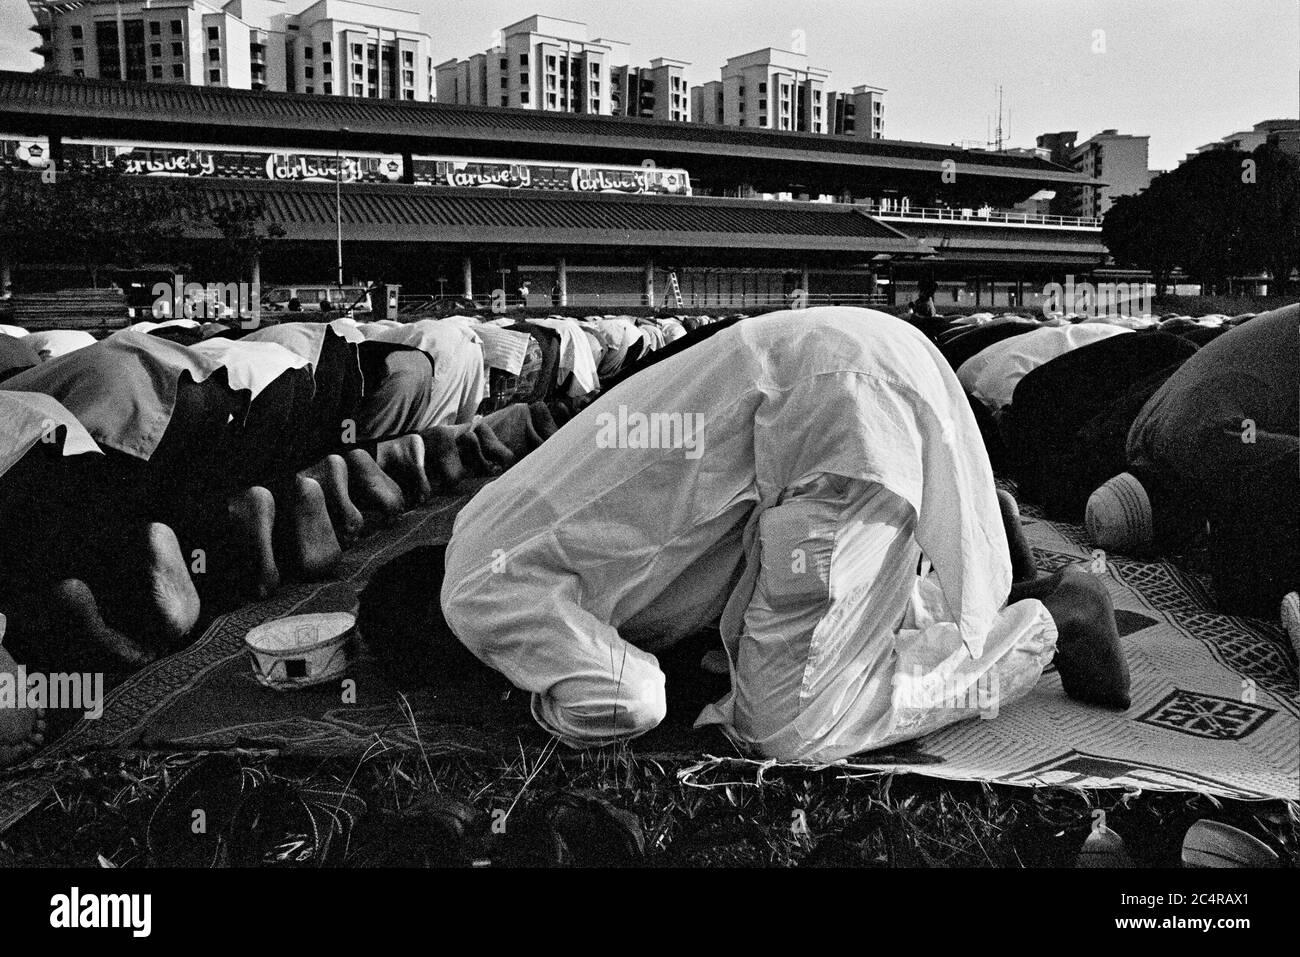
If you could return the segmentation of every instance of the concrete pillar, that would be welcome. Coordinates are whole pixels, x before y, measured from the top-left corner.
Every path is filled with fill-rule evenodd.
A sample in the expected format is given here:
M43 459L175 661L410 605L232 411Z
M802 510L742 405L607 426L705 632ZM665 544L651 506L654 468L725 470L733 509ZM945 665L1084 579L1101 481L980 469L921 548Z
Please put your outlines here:
M810 298L810 273L808 265L804 264L801 269L800 287L805 295L804 302L811 305Z
M567 264L565 258L561 257L556 260L556 281L559 291L559 305L566 308L568 304L567 291Z
M472 260L469 255L462 256L462 295L467 298L473 298L473 283Z
M652 307L655 306L654 267L654 262L652 258L647 258L644 267L644 295L645 305Z

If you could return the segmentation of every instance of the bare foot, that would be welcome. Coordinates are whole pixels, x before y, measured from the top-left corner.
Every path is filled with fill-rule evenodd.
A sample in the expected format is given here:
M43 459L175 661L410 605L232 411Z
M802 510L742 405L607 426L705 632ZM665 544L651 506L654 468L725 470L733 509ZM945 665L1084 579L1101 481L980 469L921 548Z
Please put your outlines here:
M65 579L35 595L28 606L15 611L9 624L14 633L15 650L21 648L20 657L56 665L62 671L97 671L116 672L137 670L156 659L157 653L142 642L126 635L108 625L90 588L81 580Z
M471 426L461 426L455 440L461 463L467 472L474 475L491 475L495 470L492 463L485 456L478 436Z
M997 497L1008 541L1014 582L1033 581L1037 576L1037 571L1032 550L1025 536L1021 525L1018 506L1013 496L1003 490L997 490Z
M464 431L455 427L437 426L419 434L425 447L425 464L428 481L437 486L447 489L455 488L465 477L465 467L462 459L460 434Z
M318 482L298 473L288 484L282 500L276 503L276 532L282 543L287 566L291 573L303 581L315 581L330 577L342 558L342 551L330 520L324 491Z
M407 503L412 507L423 503L429 499L432 492L426 472L426 446L419 434L408 434L398 438L381 441L377 447L376 461L380 468L401 487Z
M165 645L175 645L193 630L200 616L200 601L174 531L169 526L154 522L144 531L146 564L141 577L145 587L145 605L140 608L138 617L142 634L155 636ZM131 569L127 573L136 574L137 570Z
M0 769L24 760L44 744L46 728L46 714L44 709L11 706L0 708ZM25 694L27 688L18 686L18 665L5 649L0 646L0 675L9 676L0 680L7 684L12 684L15 699ZM0 614L0 638L4 632L4 616Z
M1071 697L1088 704L1123 710L1130 706L1130 675L1116 627L1113 605L1105 586L1095 577L1080 570L1068 569L1056 577L1055 588L1041 599L1057 625L1058 637L1055 662L1065 691Z
M301 474L318 482L324 491L328 512L336 534L340 541L346 544L359 536L364 525L364 517L350 497L348 467L342 455L330 454L311 467L303 470Z
M480 420L475 425L472 434L477 438L481 453L492 465L501 470L505 470L511 467L516 461L516 455L495 433L491 427L486 421Z
M354 501L363 510L376 512L386 521L392 521L405 510L405 503L401 487L381 469L376 461L364 449L350 449L344 456L348 471L350 492Z
M237 566L242 572L243 580L240 584L260 600L269 596L279 588L280 576L274 557L273 536L276 508L274 497L268 489L254 485L227 500L227 512L232 526L229 544Z

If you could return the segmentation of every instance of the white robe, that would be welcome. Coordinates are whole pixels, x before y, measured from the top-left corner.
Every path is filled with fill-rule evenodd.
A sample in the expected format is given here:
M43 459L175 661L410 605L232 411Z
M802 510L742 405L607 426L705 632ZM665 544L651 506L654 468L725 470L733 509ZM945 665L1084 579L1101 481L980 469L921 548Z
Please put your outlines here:
M488 379L485 369L482 344L471 320L450 318L439 320L422 320L407 324L385 321L360 325L360 331L369 339L406 345L420 349L433 358L434 372L431 401L423 422L417 424L417 432L434 426L473 423L480 401L488 395Z
M1105 323L1086 323L1036 329L992 344L963 363L957 371L958 380L967 391L995 414L1011 404L1016 386L1030 371L1067 352L1118 334L1131 333L1131 329Z
M835 758L880 744L902 725L920 734L936 724L906 718L876 684L849 690L839 673L870 671L890 662L893 640L917 594L925 590L927 614L912 614L911 660L972 680L996 666L1016 695L1031 687L1054 648L1054 627L1039 601L1002 609L1011 583L1009 554L988 460L962 389L941 355L916 329L888 315L856 308L827 307L769 314L741 322L605 393L514 469L484 488L459 514L448 550L441 605L451 628L473 653L533 696L533 712L542 725L573 745L635 735L655 726L664 714L663 676L652 653L722 614L723 641L730 657L733 693L702 714L757 751L781 758ZM778 727L755 728L737 694L781 699L768 710L789 717ZM681 416L682 428L649 448L639 415ZM845 588L845 575L888 568L880 589ZM788 600L786 621L757 607L781 591ZM916 558L922 551L936 569L932 582L918 585ZM765 656L751 620L757 616L779 649ZM779 570L794 555L797 577ZM839 666L817 676L818 662Z
M5 473L40 441L52 441L60 427L66 430L61 453L68 456L100 452L99 446L78 420L53 397L39 393L0 390L0 476Z

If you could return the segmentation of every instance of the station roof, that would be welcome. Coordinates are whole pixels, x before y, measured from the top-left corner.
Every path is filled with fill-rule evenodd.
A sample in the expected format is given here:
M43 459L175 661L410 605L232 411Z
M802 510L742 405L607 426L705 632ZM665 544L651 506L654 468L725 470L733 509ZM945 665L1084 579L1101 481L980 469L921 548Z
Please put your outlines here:
M997 153L945 145L651 120L476 106L250 91L176 84L122 82L0 71L0 126L20 124L13 132L37 132L42 129L171 129L166 138L185 139L178 126L208 142L264 142L268 137L314 145L325 142L392 150L458 151L497 156L504 150L518 152L563 151L575 156L633 154L638 158L720 157L815 167L903 172L940 172L948 159L960 175L1055 184L1097 184L1098 180L1032 155Z
M507 245L511 246L795 251L923 256L931 248L851 206L700 198L485 189L428 189L406 185L348 185L339 192L339 211L346 241L428 242L462 246ZM261 201L268 219L283 225L291 239L332 241L335 237L335 188L332 184L243 181L210 181L192 184L198 198L214 207L235 202ZM197 239L216 233L205 228L193 232Z

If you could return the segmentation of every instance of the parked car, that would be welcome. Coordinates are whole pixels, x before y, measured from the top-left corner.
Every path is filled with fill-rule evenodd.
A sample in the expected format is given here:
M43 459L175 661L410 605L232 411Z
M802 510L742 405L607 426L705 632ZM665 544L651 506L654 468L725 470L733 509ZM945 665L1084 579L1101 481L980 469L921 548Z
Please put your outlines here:
M290 301L296 299L302 312L346 312L368 315L373 311L368 287L315 284L311 285L283 285L272 287L262 297L263 312L286 312L290 310Z

